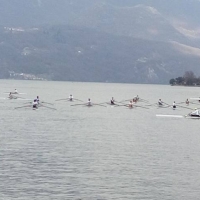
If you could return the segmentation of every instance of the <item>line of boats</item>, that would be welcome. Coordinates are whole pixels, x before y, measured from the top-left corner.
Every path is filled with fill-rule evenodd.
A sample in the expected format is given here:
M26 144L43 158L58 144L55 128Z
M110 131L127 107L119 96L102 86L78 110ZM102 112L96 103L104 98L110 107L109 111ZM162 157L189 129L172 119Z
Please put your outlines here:
M200 105L200 98L191 98L190 102L187 98L186 101L181 102L177 103L173 102L171 105L159 99L157 103L152 104L147 100L140 98L138 95L130 99L123 100L119 101L116 101L113 96L110 101L108 101L101 103L93 103L89 97L88 101L84 103L84 101L80 99L74 98L72 94L70 94L69 97L59 99L55 100L57 102L62 101L74 103L70 105L71 106L82 106L91 107L96 106L107 107L107 105L109 105L113 107L125 107L129 109L138 108L146 109L150 109L150 107L156 107L157 109L164 108L173 108L171 109L175 110L178 108L188 109L193 111L186 115L155 115L158 117L162 117L189 118L187 117L194 118L200 118L200 113L198 108L195 109L188 106L191 105ZM14 108L16 109L23 108L27 108L31 107L33 110L37 110L38 108L43 107L54 110L57 108L49 107L54 105L53 103L49 103L44 101L40 101L38 96L32 101L34 102L30 102L31 99L27 99L20 96L18 95L25 94L27 93L20 93L19 94L16 88L14 92L8 92L9 96L8 97L3 99L17 100L21 100L30 101L24 105ZM76 102L78 102L77 104L73 104ZM185 106L183 105L181 104L185 104Z

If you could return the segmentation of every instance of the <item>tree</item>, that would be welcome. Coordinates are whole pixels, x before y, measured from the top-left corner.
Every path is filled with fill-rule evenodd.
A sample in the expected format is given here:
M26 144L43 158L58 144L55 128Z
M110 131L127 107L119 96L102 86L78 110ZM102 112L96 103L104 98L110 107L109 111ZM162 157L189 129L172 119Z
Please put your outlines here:
M175 80L178 85L182 85L184 82L184 78L183 77L179 77L175 79Z
M169 82L170 84L171 85L175 85L176 81L173 77L172 80L171 78Z
M193 72L194 71L186 71L183 77L184 77L184 78L186 85L194 85L196 78Z

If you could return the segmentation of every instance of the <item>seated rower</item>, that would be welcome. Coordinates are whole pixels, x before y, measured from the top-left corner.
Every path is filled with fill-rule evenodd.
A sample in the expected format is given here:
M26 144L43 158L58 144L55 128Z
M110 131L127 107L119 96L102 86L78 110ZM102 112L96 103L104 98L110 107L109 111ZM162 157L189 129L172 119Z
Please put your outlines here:
M37 110L38 106L38 103L36 99L35 98L32 104L32 108L36 108Z
M113 97L112 98L110 101L110 104L113 105L115 105L114 101L115 103L115 101Z
M163 104L162 100L160 99L159 98L158 105L160 106L164 105Z
M10 96L7 98L12 99L14 98L12 94L12 92L10 92L9 95Z
M200 117L200 113L198 109L196 108L195 107L195 111L192 112L188 115L195 117Z
M68 99L70 100L68 101L73 101L73 96L74 95L70 94Z
M36 99L37 103L38 105L39 103L39 97L38 95Z
M89 97L87 104L87 106L92 106L92 103Z
M16 90L15 88L14 94L18 94L17 88Z
M172 107L173 105L173 109L177 108L176 107L176 104L174 100Z
M187 104L185 105L189 105L189 100L187 99L185 103Z
M128 105L129 108L133 108L133 102L131 100Z

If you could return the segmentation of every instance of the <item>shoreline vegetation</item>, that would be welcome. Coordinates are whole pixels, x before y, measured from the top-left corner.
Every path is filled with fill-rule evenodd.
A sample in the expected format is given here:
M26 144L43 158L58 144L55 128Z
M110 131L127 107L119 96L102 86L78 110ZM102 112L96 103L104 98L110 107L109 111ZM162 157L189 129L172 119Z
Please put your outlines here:
M174 78L170 79L169 84L172 86L181 86L196 87L200 87L200 77L197 77L195 76L193 71L186 71L184 75L181 77Z

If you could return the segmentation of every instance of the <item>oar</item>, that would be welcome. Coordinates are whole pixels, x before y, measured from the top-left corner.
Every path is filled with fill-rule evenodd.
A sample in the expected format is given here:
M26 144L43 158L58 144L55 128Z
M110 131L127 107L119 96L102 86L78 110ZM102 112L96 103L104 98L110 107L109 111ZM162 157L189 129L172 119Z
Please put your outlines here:
M140 107L146 109L150 109L142 106L135 105L135 107Z
M158 106L158 108L156 109L167 108L172 107L170 106L172 105L169 105L165 106Z
M178 105L178 107L181 107L187 109L194 110L191 108L187 107Z
M113 104L109 103L111 102L105 102L109 105L114 106L118 106L120 105L115 103Z
M74 100L76 100L82 102L84 101L74 98Z
M124 104L122 105L115 105L114 107L126 106L128 105Z
M31 105L25 105L27 106L15 107L14 109L22 108L27 107L31 107Z
M110 103L108 102L101 102L103 103L99 103L98 105L103 105L101 104ZM93 105L94 105L94 104L93 103Z
M54 105L54 104L42 101L41 103L49 104L50 105Z
M92 104L95 105L105 107L107 107L105 105L97 104Z
M53 110L57 110L57 109L46 106L42 105L41 103L40 106L48 108Z
M55 100L55 101L68 100L68 98L63 98L65 99L59 99Z
M127 100L123 100L117 103L120 103L132 100L133 99L129 99Z
M172 106L168 104L168 103L162 102L165 104L169 106Z
M200 103L189 102L192 104L199 105Z
M154 106L152 105L156 106L159 104L157 103L152 103L154 104L144 105L147 106Z
M150 101L143 99L139 98L139 102L140 100L147 103Z
M178 104L186 103L186 101L182 102L175 103Z
M12 96L15 98L26 99L26 98L19 97L17 96Z
M86 105L86 103L82 104L74 104L69 106L77 106L82 105Z

